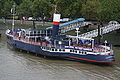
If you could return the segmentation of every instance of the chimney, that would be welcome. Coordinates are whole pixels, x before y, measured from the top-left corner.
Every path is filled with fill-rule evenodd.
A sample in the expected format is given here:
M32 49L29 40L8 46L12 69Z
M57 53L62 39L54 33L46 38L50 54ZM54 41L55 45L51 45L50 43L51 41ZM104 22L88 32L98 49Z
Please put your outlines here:
M55 37L58 35L59 30L60 18L61 14L54 14L53 17L53 25L52 32L52 36Z

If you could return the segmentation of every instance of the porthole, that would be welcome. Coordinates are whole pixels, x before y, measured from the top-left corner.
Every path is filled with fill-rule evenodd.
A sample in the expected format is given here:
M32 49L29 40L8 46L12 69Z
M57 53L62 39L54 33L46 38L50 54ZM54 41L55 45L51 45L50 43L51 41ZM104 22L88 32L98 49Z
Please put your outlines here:
M54 51L54 49L51 50Z
M75 52L77 53L76 49Z
M42 48L45 49L45 47Z
M57 51L57 49L54 50Z
M69 51L72 52L72 50Z
M83 50L82 53L83 54L84 54Z
M71 51L74 52L74 50Z
M61 49L58 50L61 51Z

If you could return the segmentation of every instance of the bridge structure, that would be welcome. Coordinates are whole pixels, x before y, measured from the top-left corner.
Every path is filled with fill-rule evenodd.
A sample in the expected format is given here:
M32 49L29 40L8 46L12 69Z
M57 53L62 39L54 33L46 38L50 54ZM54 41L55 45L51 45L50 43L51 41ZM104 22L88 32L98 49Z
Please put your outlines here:
M109 24L107 26L103 27L100 28L100 35L106 34L115 30L116 30L120 29L120 24L116 21L113 21L109 22ZM98 36L98 29L94 30L93 30L86 33L84 33L78 36L80 37L89 38L93 38Z
M86 22L84 18L78 18L78 19L64 23L59 25L60 27L61 33L63 33L73 30L77 28L80 28L88 25L92 25L92 23L90 22ZM115 30L116 30L120 29L120 24L116 21L110 21L108 25L104 27L101 27L100 30L100 35L106 34ZM97 37L98 35L98 29L94 30L78 35L80 36L77 37L91 38ZM49 27L46 29L51 29L52 27L53 26Z
M90 22L85 22L85 19L83 18L78 18L78 19L64 23L63 23L59 25L60 27L61 33L63 33L73 30L77 28L83 27L89 25L93 24ZM53 26L49 27L46 29L51 29L52 27Z

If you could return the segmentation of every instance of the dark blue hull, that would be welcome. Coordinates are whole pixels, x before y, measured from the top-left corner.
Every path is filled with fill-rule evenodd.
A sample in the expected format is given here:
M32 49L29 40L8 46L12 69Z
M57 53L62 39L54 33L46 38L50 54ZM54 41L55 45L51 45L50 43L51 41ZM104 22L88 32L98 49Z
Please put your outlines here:
M53 56L67 58L72 58L80 60L91 61L92 62L107 63L111 63L115 62L114 55L96 55L90 54L84 55L76 54L68 53L58 52L54 52L46 51L42 50L40 45L35 45L27 43L21 42L22 41L13 40L12 37L7 36L8 40L8 44L14 47L15 48L21 49L24 50L38 54L49 56Z

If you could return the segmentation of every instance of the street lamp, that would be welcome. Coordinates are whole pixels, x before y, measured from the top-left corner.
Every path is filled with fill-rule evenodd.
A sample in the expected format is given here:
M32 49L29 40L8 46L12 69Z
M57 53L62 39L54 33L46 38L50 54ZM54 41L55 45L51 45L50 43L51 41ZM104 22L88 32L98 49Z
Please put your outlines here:
M76 28L77 38L77 45L78 43L78 39L80 30L79 32L79 28Z
M42 17L43 25L41 26L44 26L44 21L45 19L44 12L42 13Z
M105 40L105 51L106 53L106 48L107 40Z
M15 25L14 21L15 11L15 7L16 7L15 3L14 3L11 9L11 12L13 16L12 27L12 32L14 29L14 25Z
M76 28L77 36L78 38L78 36L79 30L78 32L79 28Z
M60 41L59 40L60 50L61 48L62 42Z

